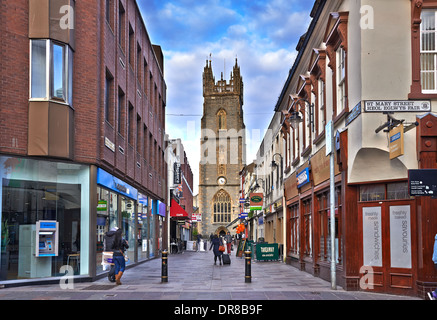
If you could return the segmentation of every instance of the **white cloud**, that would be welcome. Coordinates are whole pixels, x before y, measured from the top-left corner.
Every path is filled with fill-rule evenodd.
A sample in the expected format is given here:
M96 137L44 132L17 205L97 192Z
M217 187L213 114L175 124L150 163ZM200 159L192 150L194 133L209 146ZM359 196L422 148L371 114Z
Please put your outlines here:
M248 132L247 146L248 150L247 159L249 164L254 158L265 130L270 123L277 100L296 56L295 47L299 38L307 29L310 21L309 12L311 8L308 1L304 6L301 1L294 0L248 1L240 1L232 8L229 1L209 0L204 1L182 0L165 2L149 0L140 2L151 39L157 38L164 51L165 59L165 77L167 85L167 114L201 115L203 111L202 78L203 69L211 52L214 74L219 81L221 72L225 71L224 77L228 80L237 55L244 83L244 104L245 122ZM194 187L197 193L199 175L198 166L200 159L200 116L194 117L167 116L166 130L172 139L181 138L185 148L194 177Z

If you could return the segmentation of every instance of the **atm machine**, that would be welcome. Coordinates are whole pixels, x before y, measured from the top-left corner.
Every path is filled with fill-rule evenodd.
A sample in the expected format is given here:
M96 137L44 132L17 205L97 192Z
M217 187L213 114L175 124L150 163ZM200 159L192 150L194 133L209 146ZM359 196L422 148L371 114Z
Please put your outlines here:
M59 235L58 230L59 226L59 222L55 221L41 220L36 222L36 252L35 257L47 257L58 256L58 241Z
M50 277L52 274L52 257L58 256L59 223L56 221L41 220L36 222L36 224L26 225L20 225L19 236L19 253L18 278L33 278Z

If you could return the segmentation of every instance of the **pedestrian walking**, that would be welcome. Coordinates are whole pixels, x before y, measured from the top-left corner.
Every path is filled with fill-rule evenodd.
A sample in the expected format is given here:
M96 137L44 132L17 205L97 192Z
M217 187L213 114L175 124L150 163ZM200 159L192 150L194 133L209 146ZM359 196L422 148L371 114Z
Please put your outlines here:
M197 236L197 252L201 251L200 250L201 237L202 237L199 233Z
M435 241L434 246L432 259L434 263L435 268L437 269L437 233L435 236ZM437 298L437 289L435 290L427 293L430 300L436 300Z
M214 235L212 239L211 245L209 250L211 250L213 247L214 257L214 265L216 265L217 257L219 260L220 265L222 265L222 261L221 256L222 258L223 251L220 251L220 247L224 246L220 238L216 235Z
M226 237L225 235L225 239L227 246L227 253L230 254L231 254L232 242L232 235L231 237L230 232L227 232Z
M129 246L126 240L122 238L122 230L116 227L115 227L106 233L104 240L104 246L107 251L113 251L113 261L115 268L115 279L117 285L121 285L121 278L125 270L125 253L124 255L125 250L129 248Z

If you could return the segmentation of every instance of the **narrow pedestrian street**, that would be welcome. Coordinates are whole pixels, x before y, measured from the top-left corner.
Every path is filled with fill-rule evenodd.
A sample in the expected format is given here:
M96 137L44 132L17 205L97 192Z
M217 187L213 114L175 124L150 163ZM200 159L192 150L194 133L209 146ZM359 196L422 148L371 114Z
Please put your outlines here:
M237 258L233 250L231 257L231 265L214 265L213 251L195 252L185 252L181 254L171 254L168 258L168 283L161 283L161 259L155 259L127 269L122 278L122 286L116 286L105 277L93 282L72 283L61 279L64 288L67 283L70 288L64 289L60 284L50 285L39 285L0 289L0 300L181 300L185 301L208 300L217 300L224 301L233 300L256 301L279 300L419 300L418 298L374 293L345 291L339 287L335 291L331 290L330 283L294 268L281 262L260 262L252 261L252 283L245 283L245 263L244 258Z

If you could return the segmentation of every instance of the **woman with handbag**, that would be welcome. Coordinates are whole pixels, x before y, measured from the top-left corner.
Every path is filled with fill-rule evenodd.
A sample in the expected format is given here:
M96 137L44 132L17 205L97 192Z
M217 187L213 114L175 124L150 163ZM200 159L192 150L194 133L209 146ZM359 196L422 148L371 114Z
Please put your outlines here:
M209 250L211 250L211 248L213 248L214 256L214 265L216 265L217 257L219 258L220 265L222 265L222 261L221 257L223 253L225 250L225 248L222 241L221 240L217 235L214 235L212 240L211 245Z
M125 260L124 251L129 247L126 240L122 239L122 230L116 227L111 229L108 233L113 232L114 239L112 245L111 250L113 253L113 260L115 267L115 279L117 285L121 285L121 278L125 270Z

